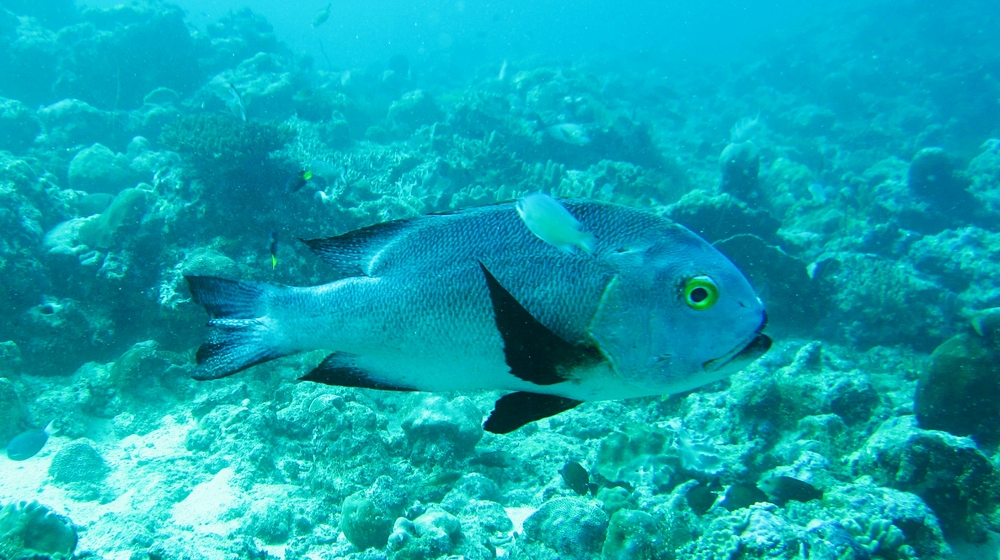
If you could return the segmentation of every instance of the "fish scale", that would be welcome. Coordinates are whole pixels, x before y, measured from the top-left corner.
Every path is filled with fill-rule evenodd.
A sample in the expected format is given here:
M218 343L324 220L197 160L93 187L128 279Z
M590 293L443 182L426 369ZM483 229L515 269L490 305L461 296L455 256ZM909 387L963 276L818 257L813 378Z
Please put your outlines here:
M770 344L761 333L766 317L759 299L741 273L717 250L688 230L664 218L623 206L581 200L564 202L567 209L597 239L594 254L567 254L532 234L509 203L376 225L332 238L306 241L311 249L347 277L321 286L297 288L190 276L193 298L212 314L210 341L199 350L198 379L218 378L283 355L318 349L332 351L326 360L302 379L355 387L432 391L498 389L516 392L500 400L493 414L505 429L521 425L508 417L528 407L553 414L584 401L627 398L684 391L727 376L736 364L759 356ZM697 310L683 300L683 286L693 278L710 277L720 296L710 309Z

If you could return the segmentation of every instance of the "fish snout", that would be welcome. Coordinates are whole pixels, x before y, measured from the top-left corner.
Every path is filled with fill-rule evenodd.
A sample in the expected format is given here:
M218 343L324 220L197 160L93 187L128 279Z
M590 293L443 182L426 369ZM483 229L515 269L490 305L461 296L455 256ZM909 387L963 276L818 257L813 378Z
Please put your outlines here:
M733 372L753 362L765 354L771 347L773 342L771 338L762 332L766 326L768 319L766 311L761 308L761 319L758 325L750 336L730 351L721 357L703 362L703 368L707 371L714 372L722 370Z

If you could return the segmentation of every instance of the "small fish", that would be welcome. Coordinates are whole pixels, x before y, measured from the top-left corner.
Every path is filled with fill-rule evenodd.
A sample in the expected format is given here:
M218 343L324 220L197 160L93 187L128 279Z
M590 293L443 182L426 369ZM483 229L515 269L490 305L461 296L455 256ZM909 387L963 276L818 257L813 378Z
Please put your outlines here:
M979 311L973 315L970 322L974 330L979 336L993 338L1000 330L1000 308L989 308L984 310Z
M505 58L500 69L498 77L498 81L504 81L506 76L506 72L508 67L508 62Z
M734 124L730 131L730 143L740 143L750 140L761 126L760 116L759 112L753 117L746 117L742 118Z
M491 433L509 433L529 423L561 413L587 401L616 400L685 392L725 378L763 355L770 348L764 306L744 275L719 251L691 231L663 217L634 208L588 200L563 200L564 210L581 219L601 241L589 259L553 251L527 230L511 202L384 223L328 238L304 241L309 248L334 268L338 280L319 286L295 287L202 276L185 276L194 301L209 312L208 337L196 353L195 380L218 379L283 356L323 349L328 357L299 379L338 386L401 391L505 390L483 427Z
M568 254L574 254L577 247L592 255L594 254L596 243L596 238L592 233L582 230L582 224L557 200L543 193L536 193L525 196L517 202L515 207L518 214L531 232L540 239L562 251Z
M516 457L510 452L502 450L497 450L481 454L469 461L469 465L480 465L493 468L507 468L516 465Z
M733 484L727 489L723 499L719 505L729 511L733 511L748 507L755 503L768 501L767 495L756 486L747 484Z
M821 500L823 496L823 491L808 483L788 476L774 476L759 482L757 486L768 496L773 503L779 506L783 506L789 501L807 502L813 500Z
M717 483L713 485L707 485L703 483L699 484L688 490L686 497L689 507L699 516L704 514L714 505L718 498L719 488L715 487Z
M618 480L616 481L612 481L603 476L599 472L595 472L590 475L590 479L594 482L590 485L596 490L598 488L622 488L630 493L634 491L633 485L625 481Z
M269 245L272 268L272 270L275 270L277 265L278 237L277 230L271 230L270 234L270 238Z
M460 480L463 475L462 473L453 471L444 471L431 476L422 484L425 486L442 486L452 484Z
M330 15L330 11L332 4L328 4L326 7L317 12L314 16L312 23L312 28L317 28L328 20Z
M561 123L546 127L545 129L548 134L555 139L565 143L580 147L588 145L591 141L584 126L579 124L571 123Z
M226 102L227 106L234 115L240 118L243 122L247 121L245 106L241 95L233 83L227 83L227 89L229 96Z
M590 480L588 471L576 461L570 461L559 471L566 486L578 494L583 495L587 494L590 489Z
M22 461L34 456L42 450L48 439L52 435L56 433L53 428L55 420L53 420L42 430L30 430L22 433L11 439L7 446L7 455L9 459L16 461Z
M314 178L314 174L312 170L304 170L291 176L286 183L286 191L292 193L296 192L306 185L311 180Z

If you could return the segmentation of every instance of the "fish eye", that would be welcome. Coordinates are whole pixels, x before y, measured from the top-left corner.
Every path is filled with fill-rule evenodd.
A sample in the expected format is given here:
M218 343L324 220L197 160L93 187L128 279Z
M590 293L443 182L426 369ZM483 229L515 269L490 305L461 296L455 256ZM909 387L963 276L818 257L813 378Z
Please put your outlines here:
M717 302L719 295L719 290L714 280L707 276L697 276L688 280L683 287L683 297L686 304L691 308L698 311L706 310L712 307Z

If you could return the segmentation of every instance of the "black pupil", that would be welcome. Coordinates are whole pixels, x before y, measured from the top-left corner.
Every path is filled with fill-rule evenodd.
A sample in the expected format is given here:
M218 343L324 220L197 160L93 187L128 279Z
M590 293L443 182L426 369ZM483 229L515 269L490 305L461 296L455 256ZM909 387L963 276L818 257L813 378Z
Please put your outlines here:
M695 303L700 303L708 298L709 295L707 290L702 287L697 287L690 292L690 300Z

